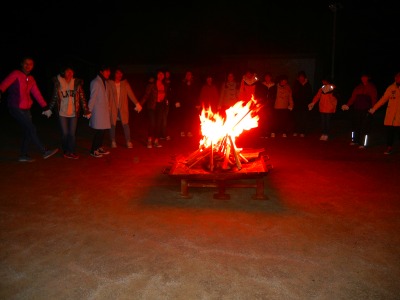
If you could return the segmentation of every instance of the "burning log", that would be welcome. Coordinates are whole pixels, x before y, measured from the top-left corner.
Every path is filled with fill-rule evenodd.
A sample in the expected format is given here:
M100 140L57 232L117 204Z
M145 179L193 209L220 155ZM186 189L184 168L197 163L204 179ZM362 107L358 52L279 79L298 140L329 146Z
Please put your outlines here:
M190 168L197 164L198 162L202 161L205 157L209 156L209 155L212 150L210 146L202 151L197 153L191 160L187 160L186 163L188 166Z
M229 136L229 140L232 146L233 150L233 152L232 150L235 160L236 164L238 169L241 170L242 166L240 161L239 158L238 154L235 147L234 146L231 136Z

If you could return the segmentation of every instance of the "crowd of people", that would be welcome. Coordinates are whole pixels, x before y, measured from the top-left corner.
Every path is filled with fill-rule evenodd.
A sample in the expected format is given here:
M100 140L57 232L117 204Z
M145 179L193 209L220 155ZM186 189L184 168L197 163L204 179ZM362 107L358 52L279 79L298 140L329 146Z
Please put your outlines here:
M258 78L255 72L249 68L238 80L233 72L228 72L220 85L212 74L206 74L202 80L190 70L186 71L182 79L172 77L169 70L158 70L154 75L149 77L143 94L138 97L121 68L113 69L105 65L99 67L97 75L90 81L88 98L85 94L82 79L75 77L75 69L71 66L66 66L53 79L53 94L47 103L31 73L34 67L34 60L30 57L24 57L21 63L21 67L11 72L0 84L0 99L6 101L10 114L22 128L22 135L19 161L26 162L35 161L28 154L31 141L46 159L57 153L59 149L48 149L40 140L31 116L32 98L42 107L44 116L49 118L54 114L58 117L61 133L60 144L64 157L70 159L78 159L79 155L76 151L76 135L78 120L80 116L88 119L93 132L92 144L89 152L92 157L100 158L111 153L109 148L117 148L116 130L120 123L124 134L124 143L127 148L133 148L129 122L130 104L139 113L145 109L147 118L147 148L162 147L162 140L171 140L170 120L174 121L174 128L178 129L177 137L190 138L200 132L199 114L203 108L211 109L215 113L220 113L223 117L225 110L239 101L248 101L254 98L260 104L259 137L268 138L295 136L305 137L314 124L310 124L310 112L317 104L320 117L320 141L329 141L333 116L337 111L339 99L336 87L331 78L323 78L320 86L315 93L305 72L300 70L293 85L289 82L287 74L279 74L275 77L267 71L262 78ZM381 107L387 103L384 125L387 129L387 148L384 154L392 154L396 134L400 139L400 72L394 75L394 81L379 99L376 87L368 74L361 74L359 83L354 89L351 95L340 108L351 113L352 126L350 144L363 149L368 146L368 136L373 125L373 114ZM105 139L107 131L110 138L108 148Z

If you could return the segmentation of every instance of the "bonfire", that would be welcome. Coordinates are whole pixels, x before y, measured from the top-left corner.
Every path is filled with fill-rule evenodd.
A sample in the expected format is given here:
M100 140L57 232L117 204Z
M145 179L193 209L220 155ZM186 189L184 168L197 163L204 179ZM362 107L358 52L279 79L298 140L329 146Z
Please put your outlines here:
M216 169L229 170L236 166L239 171L242 167L242 163L247 163L248 159L241 153L243 149L236 146L236 138L245 131L258 127L259 117L257 113L261 107L253 97L248 101L239 101L225 111L225 115L215 113L209 108L203 108L200 117L201 132L202 136L199 144L199 148L188 157L185 162L188 167L191 168L199 164L211 171Z

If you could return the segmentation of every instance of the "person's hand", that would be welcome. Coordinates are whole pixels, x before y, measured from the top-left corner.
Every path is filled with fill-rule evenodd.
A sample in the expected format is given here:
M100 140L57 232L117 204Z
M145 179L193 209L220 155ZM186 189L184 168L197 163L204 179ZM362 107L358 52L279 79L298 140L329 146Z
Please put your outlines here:
M314 103L310 103L309 105L308 103L308 109L311 111L313 109L314 105Z
M349 106L345 104L344 105L343 104L341 108L344 112L345 111L349 110Z
M46 116L48 118L50 118L52 114L52 111L49 109L42 112L42 114Z
M176 102L175 105L176 108L180 108L181 107L180 102Z
M91 115L91 112L88 113L83 115L84 118L89 119L90 119Z
M139 113L141 112L142 108L141 104L139 102L137 105L136 103L135 110L136 111Z
M375 113L375 109L371 108L367 111L371 114L374 114Z

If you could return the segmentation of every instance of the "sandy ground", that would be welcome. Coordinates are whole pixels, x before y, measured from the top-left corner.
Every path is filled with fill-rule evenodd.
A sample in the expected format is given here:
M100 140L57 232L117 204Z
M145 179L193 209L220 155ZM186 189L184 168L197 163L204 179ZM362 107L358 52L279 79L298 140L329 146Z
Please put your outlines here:
M400 289L400 195L400 145L396 144L396 152L389 156L382 155L385 148L383 127L378 124L372 133L370 147L362 151L350 146L346 120L335 120L332 140L320 142L317 128L304 138L297 137L261 139L250 135L238 140L238 147L265 147L273 167L265 178L265 200L253 200L254 188L229 188L230 200L214 200L215 188L190 188L191 199L180 198L180 182L167 174L177 155L190 153L198 148L198 140L176 137L162 143L164 147L148 149L144 146L145 128L142 116L131 119L134 142L134 149L124 148L121 127L117 128L119 147L106 157L99 159L88 156L92 135L85 120L80 121L77 136L79 160L64 159L61 154L43 161L34 148L31 155L38 159L33 163L18 163L19 129L4 110L1 115L0 177L0 239L0 299L399 299ZM59 146L59 134L55 120L44 120L34 115L40 136L51 146Z

